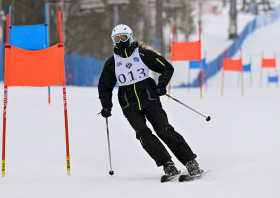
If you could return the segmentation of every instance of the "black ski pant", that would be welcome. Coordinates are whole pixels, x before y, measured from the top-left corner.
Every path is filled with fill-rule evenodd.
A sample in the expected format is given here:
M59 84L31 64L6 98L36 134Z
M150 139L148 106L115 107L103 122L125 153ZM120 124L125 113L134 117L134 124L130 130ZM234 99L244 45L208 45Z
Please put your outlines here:
M164 164L171 159L171 157L166 149L161 142L151 131L146 124L146 118L152 124L153 128L157 135L169 148L181 163L185 166L187 162L196 158L196 154L194 154L189 146L181 135L177 132L174 129L168 122L168 119L166 113L159 104L159 106L154 106L138 111L127 113L125 115L130 124L136 132L136 138L141 141L142 146L147 152L155 161L158 167Z

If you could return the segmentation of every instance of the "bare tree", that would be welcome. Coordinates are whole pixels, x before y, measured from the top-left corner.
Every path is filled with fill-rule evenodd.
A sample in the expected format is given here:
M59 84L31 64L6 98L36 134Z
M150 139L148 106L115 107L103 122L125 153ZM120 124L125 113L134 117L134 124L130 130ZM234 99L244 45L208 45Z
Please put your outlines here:
M8 13L8 7L12 4L12 25L24 25L41 24L45 22L45 3L48 3L50 41L50 45L58 44L59 39L57 13L60 9L62 11L63 31L63 35L66 53L76 52L85 56L93 56L104 60L113 54L113 44L111 38L111 32L114 26L114 14L113 5L101 0L105 6L101 9L85 9L81 7L81 0L3 0L3 7L6 13ZM154 46L154 39L156 35L156 0L129 0L129 5L118 5L118 11L119 15L118 20L119 24L125 24L131 27L133 31L135 39L143 41L150 46ZM163 16L163 28L173 25L176 21L177 29L181 35L186 35L184 40L187 40L188 36L193 30L192 17L190 14L192 9L190 4L183 4L183 7L173 8L164 7L162 11ZM164 50L169 48L170 43L166 43ZM183 3L188 0L182 0ZM188 9L184 6L188 5Z

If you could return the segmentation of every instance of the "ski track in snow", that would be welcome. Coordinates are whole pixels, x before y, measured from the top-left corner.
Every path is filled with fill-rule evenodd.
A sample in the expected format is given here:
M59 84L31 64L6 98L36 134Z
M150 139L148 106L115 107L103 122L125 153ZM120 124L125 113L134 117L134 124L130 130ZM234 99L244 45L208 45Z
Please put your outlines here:
M109 161L105 119L98 114L101 109L97 88L67 86L71 172L71 176L67 176L66 167L65 137L62 92L62 86L51 87L51 105L47 105L47 88L13 87L9 88L7 115L6 168L6 178L0 178L0 198L16 198L20 197L39 198L116 197L128 198L159 197L205 197L209 198L264 197L274 198L279 197L280 151L279 142L280 136L279 127L280 90L272 84L267 84L266 75L263 75L263 87L259 89L260 55L261 50L265 49L265 56L273 57L274 50L280 51L279 35L280 19L271 25L257 30L243 42L244 62L250 53L253 59L253 87L249 87L249 75L244 73L244 82L245 88L243 98L240 90L237 86L237 74L227 72L225 76L224 96L220 97L221 85L221 74L219 73L208 81L208 91L203 93L203 99L199 100L199 89L193 89L189 92L185 89L172 89L171 95L203 114L211 116L211 122L206 122L204 118L172 100L161 96L163 106L167 113L171 124L184 137L198 157L197 160L203 170L212 170L199 179L188 182L179 183L178 181L161 184L159 179L163 173L162 167L158 168L142 147L122 113L117 100L117 89L113 94L113 116L108 119L109 126L112 160L112 167L115 172L114 176L109 176ZM184 170L183 166L175 157L172 158L179 169ZM3 93L3 83L0 87L0 93ZM237 52L236 58L240 57Z

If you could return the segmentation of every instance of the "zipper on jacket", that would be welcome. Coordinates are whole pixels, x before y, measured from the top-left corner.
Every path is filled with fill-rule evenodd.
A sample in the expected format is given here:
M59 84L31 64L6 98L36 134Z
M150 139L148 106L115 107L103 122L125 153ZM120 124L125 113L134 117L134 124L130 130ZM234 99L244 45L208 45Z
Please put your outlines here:
M126 47L125 50L125 54L128 59L127 51L126 53Z
M134 83L134 88L135 94L137 98L139 107L139 110L141 110L141 107L139 98L136 91L136 85Z

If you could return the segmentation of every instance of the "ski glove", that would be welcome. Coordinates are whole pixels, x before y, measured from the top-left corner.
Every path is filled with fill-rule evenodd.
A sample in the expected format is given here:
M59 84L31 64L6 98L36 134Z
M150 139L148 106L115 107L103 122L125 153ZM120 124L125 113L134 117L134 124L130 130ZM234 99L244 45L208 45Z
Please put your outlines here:
M106 118L110 117L112 115L111 112L111 108L106 107L101 110L101 115Z
M157 94L160 96L165 95L167 92L166 87L163 83L159 83L157 86Z

